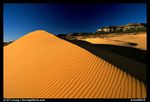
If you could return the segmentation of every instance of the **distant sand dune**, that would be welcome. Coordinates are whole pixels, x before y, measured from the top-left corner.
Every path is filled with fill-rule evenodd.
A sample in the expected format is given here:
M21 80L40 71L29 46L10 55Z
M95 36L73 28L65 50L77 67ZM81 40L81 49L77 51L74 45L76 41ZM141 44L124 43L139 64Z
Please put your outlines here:
M53 35L41 30L39 30L30 33L22 37L9 45L4 47L4 98L146 98L146 88L145 84L124 71L100 58L91 53L84 49L64 40L60 39Z
M139 33L135 35L125 35L120 37L106 38L109 39L114 40L118 40L126 42L136 43L137 45L133 47L138 48L143 50L147 50L147 36L146 32L144 33Z
M146 48L147 46L147 34L145 33L139 33L135 35L132 34L124 35L117 37L103 38L90 38L84 39L82 40L87 41L93 44L108 44L113 45L124 46L136 48L144 50L148 49Z

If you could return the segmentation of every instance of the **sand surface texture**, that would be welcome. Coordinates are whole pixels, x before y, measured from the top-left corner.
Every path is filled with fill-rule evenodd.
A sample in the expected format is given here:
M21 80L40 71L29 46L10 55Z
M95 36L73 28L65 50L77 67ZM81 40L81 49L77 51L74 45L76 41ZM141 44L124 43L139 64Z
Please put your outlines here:
M96 56L86 50L64 40L60 39L53 35L41 30L37 30L26 35L17 40L9 45L4 47L4 97L7 98L146 98L146 86L140 81L136 79L129 74L123 71L115 66Z
M106 44L113 45L124 46L136 48L144 50L147 50L147 34L145 33L139 33L135 35L131 34L133 35L123 35L118 37L104 38L91 38L84 39L82 40L87 41L93 44Z

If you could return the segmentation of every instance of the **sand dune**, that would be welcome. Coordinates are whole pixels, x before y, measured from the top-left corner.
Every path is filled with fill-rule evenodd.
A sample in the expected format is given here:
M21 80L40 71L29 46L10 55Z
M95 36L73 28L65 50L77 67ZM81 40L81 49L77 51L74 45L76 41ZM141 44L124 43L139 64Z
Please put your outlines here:
M108 38L106 39L114 40L118 40L126 42L136 43L137 45L133 47L144 50L147 50L147 36L146 32L144 33L139 33L135 35L126 35L118 37Z
M146 98L146 86L140 81L129 74L125 72L113 65L87 51L84 49L64 40L60 39L53 35L41 30L37 30L26 35L17 40L9 45L4 47L4 97L7 98Z
M105 38L86 38L88 39L84 39L82 40L87 41L93 44L108 44L112 45L125 46L133 46L133 44L129 42L122 41L118 40L114 40ZM136 44L135 43L135 45L136 45Z
M87 41L93 44L106 44L113 45L124 46L136 48L144 50L148 49L146 48L147 46L147 37L146 39L147 34L145 33L139 33L135 35L131 34L133 35L125 35L117 37L105 38L90 38L84 39L82 40Z

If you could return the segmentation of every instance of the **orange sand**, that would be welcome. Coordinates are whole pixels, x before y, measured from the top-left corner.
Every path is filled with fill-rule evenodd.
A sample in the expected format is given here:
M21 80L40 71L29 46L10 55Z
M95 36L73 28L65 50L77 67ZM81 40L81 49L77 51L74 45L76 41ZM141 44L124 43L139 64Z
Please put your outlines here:
M146 98L146 86L140 81L136 79L127 73L121 70L115 66L109 63L104 60L97 57L91 53L75 45L64 40L60 39L53 35L41 30L39 30L30 33L17 40L9 45L4 47L4 98Z
M146 39L147 35L146 33L139 33L135 35L125 35L117 37L107 38L90 38L84 39L82 40L87 41L93 44L108 44L112 45L125 46L132 47L144 50L148 49L146 48L147 46L147 37ZM130 43L135 43L138 45L134 46L130 45Z
M140 34L132 35L126 35L118 37L108 38L107 39L113 40L117 40L125 42L128 42L137 43L137 45L133 47L138 48L143 50L147 50L147 34L145 33L138 33Z

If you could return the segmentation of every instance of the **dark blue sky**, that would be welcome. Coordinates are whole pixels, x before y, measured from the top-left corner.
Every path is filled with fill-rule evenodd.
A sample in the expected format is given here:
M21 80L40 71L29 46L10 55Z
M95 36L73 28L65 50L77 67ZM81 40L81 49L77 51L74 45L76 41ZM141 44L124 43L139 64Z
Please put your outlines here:
M6 3L5 5L4 3L4 10L3 14L4 18L4 41L15 40L26 34L35 30L37 30L42 29L54 34L68 33L79 32L94 32L99 28L106 26L115 25L119 25L131 23L139 23L137 22L146 23L147 21L146 8L146 4L139 4L141 3L133 4L135 3L127 4L107 4L77 4L66 4L64 3L60 4L56 3L44 4L38 4L31 3L33 4L25 3L21 4L17 3L18 4L10 3L11 4Z

